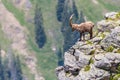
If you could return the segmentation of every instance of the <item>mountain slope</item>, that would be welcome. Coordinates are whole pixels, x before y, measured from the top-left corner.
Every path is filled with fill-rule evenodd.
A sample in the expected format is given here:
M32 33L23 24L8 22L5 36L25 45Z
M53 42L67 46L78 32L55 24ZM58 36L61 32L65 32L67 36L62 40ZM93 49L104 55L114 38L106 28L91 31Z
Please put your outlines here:
M88 20L93 20L91 21L97 22L97 21L102 19L102 17L106 12L113 11L119 11L120 10L120 6L119 6L111 1L112 0L85 0L87 1L81 0L75 0L79 11L81 11L79 10L83 11L84 15L86 16ZM119 4L119 1L116 1L116 4L118 2Z
M13 14L10 13L5 7L2 3L1 1L0 3L0 8L2 12L1 13L0 21L1 23L2 29L5 35L10 39L11 43L12 44L10 44L13 50L15 50L23 56L24 56L24 59L26 64L31 71L30 72L35 75L35 80L39 80L41 77L37 75L39 75L36 69L36 58L34 54L28 51L26 40L26 33L25 35L26 30L25 27L20 25L20 24L16 19ZM32 58L31 56L32 54ZM29 60L30 59L32 60Z

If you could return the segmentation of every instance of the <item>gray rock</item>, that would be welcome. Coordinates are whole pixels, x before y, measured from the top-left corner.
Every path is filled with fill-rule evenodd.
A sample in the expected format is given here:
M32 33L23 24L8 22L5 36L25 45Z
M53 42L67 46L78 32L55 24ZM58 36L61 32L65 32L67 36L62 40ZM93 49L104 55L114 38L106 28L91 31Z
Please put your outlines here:
M80 47L79 46L79 50L85 54L90 54L91 51L95 49L94 45L90 44L85 44L87 45L84 45Z
M62 66L60 66L56 68L56 72L59 72L65 68Z
M58 80L69 80L69 78L67 78L66 74L63 70L61 71L60 71L58 75L57 74Z
M105 57L103 54L97 54L99 55L95 55L95 60L94 64L97 68L106 69L108 70L111 66L110 61L106 58Z
M115 19L117 14L119 13L117 12L108 12L110 13L107 13L104 15L105 19L111 18L109 19Z
M120 63L120 54L118 53L108 53L104 56L108 59L110 59L108 60L112 63L116 63L116 64Z
M96 68L94 65L90 65L90 70L88 71L84 71L84 68L81 70L79 74L81 79L79 80L99 80L106 76L110 76L110 75L107 71L100 69Z
M107 48L110 46L112 46L120 48L120 26L116 27L116 28L112 30L112 32L101 41L101 46L106 49Z
M106 71L101 69L96 68L94 65L90 65L90 70L89 71L85 71L83 67L77 76L74 76L71 74L70 73L68 74L63 71L61 71L58 75L58 80L103 80L104 77L109 77L110 76L109 72Z
M108 70L114 65L112 64L117 65L120 63L120 54L116 53L106 53L104 54L99 54L95 55L94 59L95 57L94 65L98 68Z
M86 45L86 43L81 41L79 43L78 41L75 45L74 44L72 48L76 49L80 49L78 48L84 45Z
M77 67L76 63L76 59L75 56L74 56L69 53L65 52L64 58L65 57L64 61L64 65L65 65L73 67Z
M108 31L110 32L111 30L112 28L113 30L116 25L115 26L112 24L115 24L111 21L101 20L103 21L99 21L97 24L98 28L98 30L103 32Z
M102 38L100 37L96 37L91 40L89 40L95 44L99 44L101 42Z
M77 62L76 60L76 64L80 69L89 64L89 61L91 57L90 55L86 55L83 53L77 50L76 53L80 53L79 56L79 58Z

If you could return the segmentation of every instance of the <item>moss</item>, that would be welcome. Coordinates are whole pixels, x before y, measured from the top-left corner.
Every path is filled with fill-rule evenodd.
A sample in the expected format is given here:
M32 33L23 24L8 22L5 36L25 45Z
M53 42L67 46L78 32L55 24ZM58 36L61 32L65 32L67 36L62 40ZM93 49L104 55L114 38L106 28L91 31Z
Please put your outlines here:
M84 69L84 71L89 71L90 69L90 65L86 65Z
M102 39L104 39L106 35L105 33L102 33L98 34L98 38L99 37ZM108 30L107 32L109 32Z
M87 44L88 44L92 45L93 43L91 41L87 40L86 43Z
M112 18L108 18L107 20L106 18L106 22L114 20Z
M96 50L95 49L91 51L90 54L91 55L93 55L94 54Z
M112 80L118 80L120 78L120 74L116 74L113 78Z
M110 80L113 80L113 76L111 74L110 76Z
M100 37L103 39L104 39L106 35L102 33L101 33Z
M117 73L119 73L120 75L120 63L117 68Z
M93 61L92 56L89 61L89 64L93 64L94 63L94 59Z
M116 13L116 18L119 19L120 19L120 13L119 11L117 15Z
M120 53L120 49L117 49L116 53Z
M65 76L70 76L71 74L69 71L65 73Z
M113 46L109 46L106 50L107 52L111 52L115 49L114 48Z

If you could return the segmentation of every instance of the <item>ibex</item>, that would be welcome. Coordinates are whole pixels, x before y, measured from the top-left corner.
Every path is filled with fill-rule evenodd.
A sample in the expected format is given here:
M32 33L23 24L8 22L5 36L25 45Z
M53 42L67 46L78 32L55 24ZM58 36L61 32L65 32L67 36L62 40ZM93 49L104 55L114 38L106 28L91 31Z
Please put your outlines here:
M94 23L90 21L84 22L80 24L73 24L72 21L73 13L70 17L69 22L72 29L72 31L76 30L80 32L80 42L83 35L83 40L85 40L85 32L88 32L90 35L90 39L92 39L93 35L92 33L94 32L92 30L94 26Z

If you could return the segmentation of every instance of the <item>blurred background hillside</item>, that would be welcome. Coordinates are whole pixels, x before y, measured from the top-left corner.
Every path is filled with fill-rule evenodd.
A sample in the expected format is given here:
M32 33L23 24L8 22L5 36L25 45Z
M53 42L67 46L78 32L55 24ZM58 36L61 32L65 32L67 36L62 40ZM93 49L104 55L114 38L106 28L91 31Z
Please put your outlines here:
M104 14L111 11L115 11L119 12L120 10L120 5L119 7L120 0L0 0L0 45L1 49L0 66L2 66L0 70L2 70L0 74L3 74L0 80L16 80L14 77L18 76L17 80L41 80L43 80L38 77L40 76L44 77L45 80L57 80L55 73L55 68L58 66L63 65L64 52L68 50L79 38L80 34L77 32L72 32L71 28L69 25L69 18L71 14L75 14L74 15L73 23L80 23L86 21L84 20L89 20L94 22L95 23L100 20L101 20ZM6 75L8 79L4 79ZM3 68L6 66L7 70ZM15 71L14 69L13 67L15 67ZM20 37L23 36L22 38ZM16 75L11 75L14 74Z

